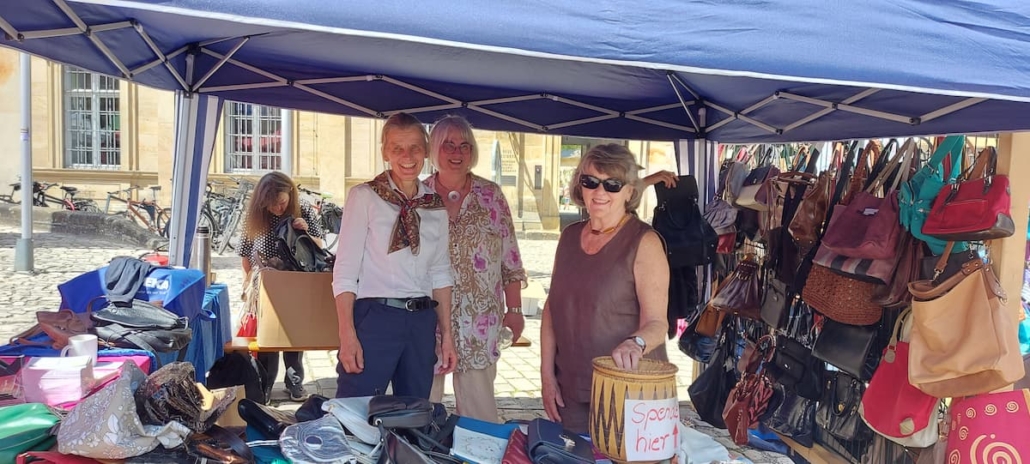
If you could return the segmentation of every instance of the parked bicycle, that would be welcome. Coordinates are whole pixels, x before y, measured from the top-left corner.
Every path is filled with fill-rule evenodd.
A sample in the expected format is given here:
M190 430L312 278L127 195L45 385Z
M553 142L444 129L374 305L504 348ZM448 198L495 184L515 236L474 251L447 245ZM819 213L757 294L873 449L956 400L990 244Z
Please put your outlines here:
M162 188L158 186L151 186L152 199L132 200L132 193L142 189L138 186L133 186L126 189L108 192L104 212L110 214L111 202L114 201L124 203L127 209L112 214L117 215L122 215L152 232L163 237L168 238L167 226L171 216L170 208L160 208L156 200L156 194Z
M298 189L302 192L314 198L312 205L319 217L322 228L325 234L325 242L324 249L332 252L337 242L342 218L342 208L329 200L334 196L330 193L324 193L308 189L298 185Z
M11 204L20 204L21 202L19 193L21 189L21 181L17 182L11 183L9 185L12 189L10 194L0 194L0 201ZM38 182L34 182L34 187L38 186Z
M211 237L212 249L221 255L228 248L235 249L239 242L240 223L242 219L246 202L255 185L251 180L235 177L230 177L238 185L231 193L219 192L214 191L214 185L222 186L217 182L208 182L206 196L197 226L207 226Z

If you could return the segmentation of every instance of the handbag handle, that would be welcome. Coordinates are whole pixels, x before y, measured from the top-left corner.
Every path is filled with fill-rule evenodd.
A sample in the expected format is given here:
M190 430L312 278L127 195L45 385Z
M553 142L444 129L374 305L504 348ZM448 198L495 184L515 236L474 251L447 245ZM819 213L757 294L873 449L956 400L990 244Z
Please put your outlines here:
M953 135L945 138L936 148L930 159L923 167L936 173L945 169L944 162L947 158L950 163L950 169L948 175L943 178L945 183L954 183L961 171L961 165L965 139L965 135Z
M875 179L869 185L865 192L871 194L875 194L879 189L883 188L887 180L896 170L900 169L894 177L891 187L884 190L884 194L897 189L900 184L907 181L909 177L910 168L915 146L914 140L909 138L901 147L891 159L884 165Z
M902 334L902 329L904 322L911 314L911 307L906 307L897 317L886 351L882 360L889 363L893 363L896 357L897 346Z
M840 204L849 204L853 196L861 190L867 180L869 168L868 164L870 155L874 155L878 158L881 153L879 145L875 140L869 140L866 146L861 153L852 176L846 193Z
M770 335L764 335L755 342L755 347L746 363L744 373L756 374L762 364L771 361L774 350L774 338Z

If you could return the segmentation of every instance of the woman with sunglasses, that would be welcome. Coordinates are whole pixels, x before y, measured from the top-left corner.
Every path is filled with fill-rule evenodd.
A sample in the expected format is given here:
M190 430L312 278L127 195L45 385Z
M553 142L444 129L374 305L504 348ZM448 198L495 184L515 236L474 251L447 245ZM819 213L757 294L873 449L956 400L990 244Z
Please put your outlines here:
M496 365L500 355L499 334L502 327L510 328L516 341L526 325L521 310L521 290L526 280L509 207L499 185L471 173L478 159L476 140L468 121L458 116L447 116L434 125L429 138L429 158L437 172L424 182L442 198L448 213L450 229L450 258L454 280L452 291L452 325L458 362L453 378L457 412L461 416L492 422L499 422L494 392ZM445 375L438 371L433 384L432 401L440 402L443 396Z
M636 371L640 358L667 360L664 341L668 326L666 318L668 301L669 269L661 240L656 232L636 216L645 184L638 176L639 168L632 153L622 145L607 144L594 147L584 155L574 174L571 195L573 202L589 213L589 219L570 225L562 232L556 253L549 294L545 305L541 330L541 371L543 403L548 417L563 424L565 428L578 433L586 433L591 395L592 358L611 355L617 367Z

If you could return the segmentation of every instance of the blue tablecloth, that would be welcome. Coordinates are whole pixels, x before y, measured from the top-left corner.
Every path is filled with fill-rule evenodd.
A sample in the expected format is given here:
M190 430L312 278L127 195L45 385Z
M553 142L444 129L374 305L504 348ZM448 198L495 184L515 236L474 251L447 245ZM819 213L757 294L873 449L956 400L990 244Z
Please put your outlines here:
M184 360L193 364L196 370L197 380L201 382L205 382L207 370L224 354L224 344L232 339L231 328L231 316L227 284L216 284L205 290L202 309L190 322L193 332L193 337L187 349ZM162 365L175 361L179 355L176 351L168 353L159 353L157 357Z
M192 339L186 350L184 361L189 362L195 366L197 382L205 382L207 370L224 354L224 344L232 339L231 312L227 285L216 283L205 289L203 279L195 279L199 271L188 269L154 269L148 277L156 276L141 292L150 290L149 295L140 295L145 299L152 301L165 298L166 308L188 318L193 331ZM84 312L89 301L104 293L101 270L83 274L59 286L63 299L62 307L78 312ZM0 346L0 354L11 355L23 354L27 356L59 356L60 352L49 347L17 345ZM120 355L149 355L156 365L163 365L177 360L179 352L152 354L143 350L118 349L114 350L101 350L101 354ZM44 334L36 340L46 342L49 338ZM169 286L160 283L169 282Z

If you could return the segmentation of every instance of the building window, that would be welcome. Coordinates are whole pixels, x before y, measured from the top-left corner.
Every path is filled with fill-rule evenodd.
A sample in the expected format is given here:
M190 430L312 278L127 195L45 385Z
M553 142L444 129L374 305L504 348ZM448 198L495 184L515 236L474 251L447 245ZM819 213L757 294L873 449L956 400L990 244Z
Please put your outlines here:
M67 66L64 68L65 122L65 146L67 167L79 169L119 169L121 165L120 158L120 87L118 79Z
M226 116L225 129L226 151L226 173L281 170L282 162L281 132L282 126L282 111L278 108L228 101L225 105Z

